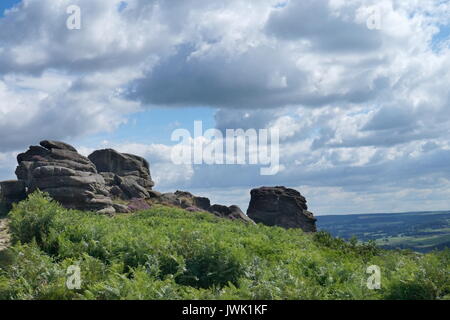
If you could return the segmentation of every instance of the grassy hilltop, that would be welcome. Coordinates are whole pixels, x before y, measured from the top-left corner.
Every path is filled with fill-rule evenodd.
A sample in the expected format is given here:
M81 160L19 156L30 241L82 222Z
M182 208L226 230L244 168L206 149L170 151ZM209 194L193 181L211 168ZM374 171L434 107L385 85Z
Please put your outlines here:
M13 245L0 253L0 299L381 299L450 299L450 250L422 255L408 251L388 251L377 248L374 244L360 244L336 239L325 233L306 234L301 231L247 224L220 219L206 213L191 213L183 210L160 206L140 213L108 217L91 213L66 210L41 193L35 193L15 207L9 214ZM81 289L70 290L66 288L67 270L70 265L79 265L81 272ZM369 290L366 285L369 275L366 271L371 264L381 267L381 290Z

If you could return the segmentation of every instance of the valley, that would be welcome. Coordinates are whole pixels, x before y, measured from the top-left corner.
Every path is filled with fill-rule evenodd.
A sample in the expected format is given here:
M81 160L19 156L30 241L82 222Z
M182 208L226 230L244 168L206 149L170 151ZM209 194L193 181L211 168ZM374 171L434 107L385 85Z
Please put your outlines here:
M429 252L436 249L439 250L450 246L450 211L441 211L437 212L415 212L388 214L384 213L380 214L366 214L346 215L324 216L317 217L318 228L323 231L327 231L333 235L347 240L355 237L361 242L374 241L380 246L387 249L410 249L417 252Z

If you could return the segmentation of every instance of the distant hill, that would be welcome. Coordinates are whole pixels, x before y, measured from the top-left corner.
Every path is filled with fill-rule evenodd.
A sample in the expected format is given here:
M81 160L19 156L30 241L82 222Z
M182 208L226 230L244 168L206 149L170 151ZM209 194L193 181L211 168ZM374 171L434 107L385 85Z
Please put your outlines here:
M348 215L318 216L318 227L320 230L327 231L334 236L345 239L349 239L355 236L361 241L375 240L377 244L384 248L391 249L399 248L404 249L410 249L419 252L427 252L437 249L450 248L450 211L442 211L438 212L414 212L390 214L368 214Z

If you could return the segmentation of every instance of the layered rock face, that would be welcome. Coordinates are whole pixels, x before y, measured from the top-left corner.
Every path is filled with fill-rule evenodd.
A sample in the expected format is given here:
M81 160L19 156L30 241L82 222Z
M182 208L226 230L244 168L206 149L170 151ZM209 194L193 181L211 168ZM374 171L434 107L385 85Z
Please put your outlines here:
M27 152L18 155L17 159L19 164L16 170L16 174L20 182L24 184L27 190L27 193L31 193L38 189L47 193L54 199L66 207L74 209L98 211L102 213L115 213L104 179L98 172L94 164L87 158L79 154L76 149L71 146L61 142L51 141L42 141L39 146L31 146Z
M129 154L123 154L111 149L94 151L88 158L95 166L97 170L102 176L106 183L108 191L112 196L125 200L130 200L136 198L150 198L152 189L154 183L151 178L149 164L144 158Z
M316 220L311 212L308 211L307 202L305 198L296 190L283 187L264 187L251 190L251 199L247 214L252 219L256 222L271 226L278 226L286 228L300 228L306 232L316 232Z

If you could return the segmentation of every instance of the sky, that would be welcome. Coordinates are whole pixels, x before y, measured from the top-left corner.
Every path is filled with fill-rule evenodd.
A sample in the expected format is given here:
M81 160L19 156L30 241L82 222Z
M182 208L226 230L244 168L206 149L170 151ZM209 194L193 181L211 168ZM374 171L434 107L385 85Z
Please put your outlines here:
M310 209L315 215L388 212L450 210L450 2L437 0L254 0L213 1L209 0L21 0L0 0L0 180L13 179L17 155L44 138L69 142L85 155L98 148L111 148L140 155L149 160L157 191L187 190L210 198L214 203L239 204L246 211L252 187L281 185L297 189L307 198ZM170 140L174 130L182 128L192 130L196 120L202 120L204 128L215 128L224 132L228 129L278 129L280 133L280 171L274 176L262 176L258 165L176 165L169 158L176 143ZM71 30L66 27L69 5L77 5L81 10L81 30ZM377 28L369 23L375 16Z

